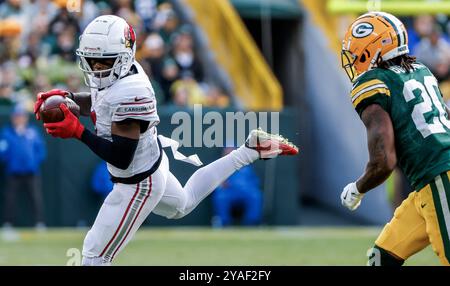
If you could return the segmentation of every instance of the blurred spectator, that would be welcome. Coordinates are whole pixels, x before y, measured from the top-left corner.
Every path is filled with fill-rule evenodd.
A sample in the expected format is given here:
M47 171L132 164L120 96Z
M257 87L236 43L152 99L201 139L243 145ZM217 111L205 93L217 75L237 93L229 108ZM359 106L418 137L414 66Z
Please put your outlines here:
M80 90L80 86L82 86L82 82L79 74L74 72L73 73L69 73L65 82L64 88L65 90L74 91L78 91ZM48 89L40 89L43 90L50 90Z
M155 0L136 0L134 4L136 10L143 23L143 27L146 33L147 32L153 32L157 30L157 28L155 25L155 20L157 13L157 1Z
M51 88L50 81L49 83L49 78L46 76L41 74L37 74L32 84L32 94L36 94L40 92L50 90Z
M12 98L11 100L11 95L13 92L12 86L6 84L0 83L0 106L9 106L13 105Z
M417 46L415 50L415 54L418 60L430 68L430 69L439 81L445 80L448 77L450 68L450 45L442 36L442 30L439 25L434 25L429 36L422 39Z
M19 53L20 49L20 37L22 30L22 25L18 21L10 19L0 20L0 64L13 59L16 59Z
M25 5L24 10L24 14L28 23L24 27L25 30L22 38L26 39L30 34L37 33L41 36L48 33L48 26L51 20L54 18L58 11L58 6L50 0L37 0L29 2Z
M27 39L27 41L26 45L23 45L24 50L21 54L19 58L18 63L21 68L27 68L35 65L36 61L41 55L44 49L42 41L42 38L40 33L30 33Z
M155 92L156 98L159 104L163 104L167 102L165 92L161 84L163 81L163 72L165 52L165 48L164 43L162 39L158 33L152 33L146 37L143 42L141 48L137 51L136 56L137 59L144 69L149 76L150 79ZM167 89L170 87L168 85Z
M41 190L40 171L40 166L46 156L46 148L43 139L37 130L28 124L28 114L22 106L16 105L11 115L11 125L4 127L0 133L0 160L5 165L6 181L5 197L4 202L4 226L7 228L11 227L14 221L16 207L16 198L19 192L25 191L30 196L34 213L35 225L39 230L45 227L43 212L43 206Z
M174 98L171 93L171 87L176 81L181 80L172 91L178 90L176 103L180 105L188 105L193 102L222 107L228 105L229 101L220 90L210 89L203 90L203 70L198 59L190 26L184 25L180 26L180 19L170 3L164 0L115 0L111 1L91 0L80 0L79 11L75 12L66 10L67 0L8 0L0 1L0 104L24 103L28 109L34 99L36 92L57 87L79 90L84 88L82 81L82 75L77 66L77 58L75 54L81 29L96 16L108 14L115 14L124 18L132 25L137 36L136 44L137 48L136 58L149 75L159 104L172 103ZM181 78L180 74L192 74L195 82L187 82Z
M165 54L165 46L164 42L159 34L155 33L150 33L146 38L144 42L140 52L140 58L149 62L151 66L154 71L150 74L154 77L161 78L161 73L163 61Z
M91 181L91 187L94 192L99 195L104 199L111 192L113 188L113 184L110 178L110 175L108 171L106 162L102 161L96 167L92 176Z
M14 87L12 88L17 88L21 85L20 80L17 74L17 68L13 61L9 61L1 65L2 75L2 82L7 85Z
M213 227L220 227L229 226L235 224L239 224L247 226L260 224L262 217L262 193L259 186L259 179L254 171L252 166L249 165L240 169L230 177L219 187L212 193L213 207L213 216L212 221ZM224 153L227 154L231 152L234 148L228 147L224 149ZM236 217L237 212L241 214L240 219Z
M76 56L75 51L78 44L76 40L77 38L77 34L76 27L69 25L68 27L57 36L57 44L54 49L53 53L60 54L58 55L64 59L64 60L74 62L76 61Z
M165 48L164 43L160 35L156 33L152 33L146 38L140 51L139 52L139 60L148 62L150 66L150 71L149 76L161 83L162 78L162 74L165 52Z
M137 13L134 10L134 8L132 0L116 0L112 3L114 3L113 8L113 14L123 18L136 30L140 30L136 27L140 26L141 22L139 17Z
M80 34L80 27L76 18L70 13L65 9L60 9L49 25L49 34L55 50L57 44L56 44L58 36L69 27L72 27L72 31L74 31L77 38Z
M194 51L194 43L190 27L185 25L180 28L178 33L175 34L173 40L173 46L172 57L175 61L180 71L180 72L187 71L191 72L193 75L195 80L199 82L203 82L203 72L202 68Z
M225 108L229 107L230 103L230 99L228 95L219 87L212 84L211 84L207 86L206 87L206 97L204 103L205 106L221 108Z
M408 35L408 45L411 51L414 53L414 50L421 40L423 38L430 36L432 29L435 24L435 20L433 16L429 15L419 15L413 19L413 25L407 29Z
M112 9L110 5L106 2L102 1L97 3L97 6L99 10L99 14L98 16L104 15L108 15L112 14Z
M158 28L161 36L167 46L169 46L173 35L177 29L179 24L179 20L177 15L169 3L164 3L160 5L159 4L157 18L155 21L155 24Z
M80 13L76 13L76 15L78 19L79 25L81 30L84 30L87 25L98 16L99 16L100 11L99 7L105 8L104 7L105 3L100 4L100 2L97 6L92 0L79 0L83 2L81 4L81 9Z
M194 104L204 104L206 100L204 91L198 83L193 77L193 74L189 71L184 71L180 73L180 79L179 79L173 83L170 90L172 95L172 103L178 106L193 107Z
M163 63L162 71L161 88L164 94L165 99L165 103L169 103L172 102L171 93L171 87L174 82L178 79L180 75L178 67L174 60L171 58L166 58Z
M5 19L11 17L17 17L21 15L23 11L22 10L22 1L20 0L8 0L0 4L0 19Z
M22 80L18 74L19 71L13 61L9 61L0 66L0 76L1 74L0 83L0 104L5 105L11 105L23 99L22 97L22 93L18 92L24 87L25 83Z

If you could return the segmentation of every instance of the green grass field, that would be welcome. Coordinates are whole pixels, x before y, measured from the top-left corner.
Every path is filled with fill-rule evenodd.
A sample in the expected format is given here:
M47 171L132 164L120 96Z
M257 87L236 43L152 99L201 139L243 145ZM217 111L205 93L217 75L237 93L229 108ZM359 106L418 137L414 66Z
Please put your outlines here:
M116 259L114 265L173 265L184 266L207 265L267 265L271 266L286 265L365 265L366 261L365 254L367 249L371 247L380 230L379 228L309 228L298 227L294 228L276 228L226 229L222 230L207 228L144 228L138 231L134 239ZM29 229L20 229L20 239L16 241L0 241L0 265L66 265L70 258L67 254L68 249L73 248L81 249L84 236L87 230L71 229L51 229L43 233L39 233ZM423 251L410 259L405 265L439 265L439 261L429 246Z

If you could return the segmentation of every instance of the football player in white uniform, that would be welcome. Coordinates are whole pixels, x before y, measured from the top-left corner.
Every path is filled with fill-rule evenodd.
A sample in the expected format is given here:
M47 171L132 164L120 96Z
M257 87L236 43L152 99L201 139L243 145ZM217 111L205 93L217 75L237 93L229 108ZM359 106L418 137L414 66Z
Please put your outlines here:
M189 213L220 184L234 172L260 158L272 158L278 155L293 155L298 153L298 148L280 136L269 134L259 129L251 132L245 144L236 150L214 162L197 170L183 187L169 169L169 161L160 143L167 138L157 136L156 126L159 122L153 88L147 76L135 58L136 41L133 29L120 16L104 15L95 19L88 25L80 38L80 45L76 52L80 59L80 67L84 73L86 83L90 88L90 93L73 93L61 90L53 90L38 94L34 110L39 120L39 108L45 99L51 96L60 95L73 99L80 107L82 115L91 117L95 125L96 135L84 128L77 117L72 114L64 104L60 106L66 116L62 122L44 124L47 133L59 138L76 138L88 146L93 152L106 161L114 186L112 191L105 200L92 227L84 239L82 265L110 265L115 256L126 246L142 223L151 212L173 219L181 218Z

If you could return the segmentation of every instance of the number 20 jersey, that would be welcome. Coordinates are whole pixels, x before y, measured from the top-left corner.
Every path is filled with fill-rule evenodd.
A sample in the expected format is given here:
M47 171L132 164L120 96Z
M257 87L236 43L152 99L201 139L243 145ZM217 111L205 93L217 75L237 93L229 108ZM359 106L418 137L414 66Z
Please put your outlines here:
M366 107L372 104L379 104L390 116L393 125L395 137L395 144L398 161L397 165L401 168L415 190L419 190L426 185L435 177L441 173L450 170L450 124L443 99L436 79L427 67L419 63L414 63L414 70L408 72L398 66L394 66L387 69L376 68L361 75L355 83L351 92L351 98L353 105L360 116Z

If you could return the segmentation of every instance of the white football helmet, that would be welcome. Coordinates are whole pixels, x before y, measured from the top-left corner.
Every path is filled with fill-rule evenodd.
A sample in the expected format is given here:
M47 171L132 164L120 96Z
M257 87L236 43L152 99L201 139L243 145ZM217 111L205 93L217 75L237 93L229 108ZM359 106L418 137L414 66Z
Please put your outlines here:
M87 26L80 38L80 43L76 53L80 58L79 66L85 76L85 84L91 88L100 89L111 86L114 82L128 74L135 58L136 44L136 37L133 28L123 19L117 16L111 15L104 15L96 18ZM108 65L110 68L99 70L94 70L94 65L97 61L104 66Z

